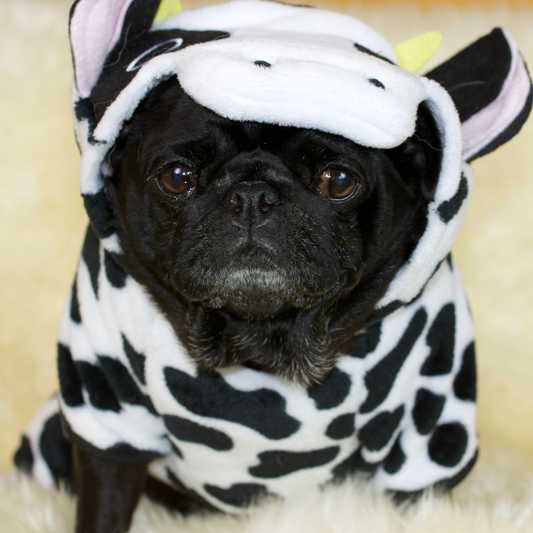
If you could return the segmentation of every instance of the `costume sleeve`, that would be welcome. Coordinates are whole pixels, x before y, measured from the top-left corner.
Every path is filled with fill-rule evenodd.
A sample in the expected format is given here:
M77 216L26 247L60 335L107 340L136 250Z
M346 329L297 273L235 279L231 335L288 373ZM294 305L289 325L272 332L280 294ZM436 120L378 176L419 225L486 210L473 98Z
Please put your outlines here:
M106 291L105 283L110 283L105 274L106 254L93 231L89 229L71 296L65 308L60 327L58 347L58 366L60 386L60 405L63 428L67 438L81 447L105 460L144 464L169 452L170 445L165 435L164 424L145 391L144 374L144 357L133 349L114 322L106 317L102 295L102 291Z

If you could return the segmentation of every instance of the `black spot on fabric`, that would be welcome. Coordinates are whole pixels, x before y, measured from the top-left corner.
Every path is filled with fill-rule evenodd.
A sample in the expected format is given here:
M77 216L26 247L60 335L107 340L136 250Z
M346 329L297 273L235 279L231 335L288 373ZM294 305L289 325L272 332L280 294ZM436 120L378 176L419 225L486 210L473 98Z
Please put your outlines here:
M77 281L75 278L71 292L70 313L71 320L77 324L81 323L81 316L79 307L79 303L77 293Z
M386 411L377 415L368 422L358 432L358 436L361 444L371 451L376 451L381 449L387 445L397 428L404 414L404 406L402 405L392 412Z
M468 159L468 163L495 150L500 146L504 144L514 137L519 132L529 115L530 114L533 102L533 93L531 88L523 108L510 125L482 149Z
M333 439L343 439L352 436L355 430L355 413L350 413L348 414L340 415L331 422L328 426L326 433L327 436Z
M381 320L385 317L391 314L404 305L406 304L400 300L396 300L392 302L381 308L374 310L371 316L372 322L377 320Z
M372 326L364 333L356 336L354 345L348 353L348 355L358 358L364 358L375 350L379 342L381 335L381 321Z
M428 332L426 338L426 342L431 350L421 369L421 375L428 376L444 375L450 373L453 367L455 336L455 306L451 303L444 306L439 312Z
M413 419L418 432L423 435L427 435L435 426L442 412L445 402L445 397L441 395L437 395L424 388L417 391L415 402L412 412Z
M182 516L187 516L193 513L197 514L211 511L203 505L200 501L191 499L191 498L177 491L175 487L168 482L163 482L149 475L148 474L144 489L144 494L151 500L165 507L170 511L178 511Z
M259 466L250 467L249 472L252 476L262 478L276 478L284 476L296 471L321 466L333 461L340 451L339 447L335 446L306 452L295 452L276 450L263 452L258 455L260 462Z
M370 463L364 460L362 456L361 447L347 458L332 469L333 480L338 481L345 479L348 476L356 472L360 472L366 474L372 474L377 468L377 463Z
M114 394L120 403L125 403L144 406L153 414L157 414L153 405L149 397L143 394L137 385L127 369L120 361L114 359L106 356L99 356L99 360L101 367Z
M65 437L63 433L60 417L57 413L49 418L44 425L43 430L40 437L39 446L41 453L45 461L48 466L57 485L62 481L70 485L72 481L72 448L70 443Z
M79 406L84 404L84 401L82 391L82 384L75 365L69 348L58 342L58 369L60 388L62 398L66 405L73 407Z
M462 424L456 422L441 425L436 428L428 444L428 452L431 459L438 464L447 467L452 467L457 465L461 460L466 450L468 440L468 436L466 430Z
M84 205L94 230L100 238L106 238L110 236L114 233L113 220L113 216L108 199L104 190L102 188L98 193L92 194L82 194Z
M98 409L107 410L118 412L121 410L120 405L102 369L92 364L82 361L76 361L75 364L84 387L87 390L91 404Z
M378 80L374 78L371 78L367 80L373 85L379 88L384 90L385 88L384 84Z
M105 144L105 141L100 140L96 138L93 134L89 134L88 139L89 143L94 146Z
M318 410L330 409L338 406L344 401L350 392L351 384L350 376L336 368L334 368L327 376L325 380L318 384L311 386L307 391L308 395L313 399Z
M106 356L100 356L98 357L101 368L104 373L107 380L117 398L121 402L140 405L143 405L143 395L141 391L138 387L125 366L117 360Z
M458 484L467 476L474 466L478 457L478 453L477 449L475 454L469 462L455 475L449 478L440 481L434 485L436 492L445 492L450 490Z
M174 453L179 457L183 459L183 454L179 447L170 439L169 440L170 444L173 452Z
M354 43L355 48L359 51L390 63L392 63L393 62L383 56L380 55L361 45L357 43Z
M271 68L272 65L265 61L259 60L254 62L255 65L264 68Z
M175 416L166 415L163 417L166 426L169 430L177 439L188 442L198 443L219 451L226 451L233 448L233 441L228 435L219 430L205 426L192 421Z
M166 471L167 478L177 491L183 495L199 503L207 510L215 512L219 511L204 498L195 491L186 487L176 475L171 470L167 468Z
M135 351L127 339L124 335L122 335L123 345L125 353L129 361L135 375L144 386L146 384L145 377L145 356Z
M461 367L454 380L453 389L457 398L467 401L475 401L477 394L477 387L476 383L477 379L475 355L475 345L472 341L463 352Z
M264 485L252 483L241 483L239 484L235 484L226 489L211 485L204 485L204 489L213 496L224 503L238 507L247 507L261 499L267 496L272 496Z
M31 448L30 442L26 436L22 436L21 442L19 447L14 456L14 463L17 468L28 474L32 473L34 458Z
M402 337L397 344L386 357L385 357L369 371L365 377L365 383L368 391L368 395L360 410L362 414L370 412L383 402L388 395L401 368L422 332L425 326L427 319L427 313L422 307L414 315L406 329Z
M198 377L194 378L183 372L174 368L166 367L164 371L166 383L170 392L180 404L190 411L201 416L216 418L238 423L253 429L270 439L283 439L293 434L300 428L300 422L285 412L286 403L283 397L275 391L265 388L253 391L240 391L233 388L217 372L198 371Z
M137 464L147 464L163 456L160 452L145 450L140 450L127 443L119 443L103 451L103 455L102 458L115 462Z
M99 249L100 241L91 226L88 226L82 250L82 257L88 269L92 286L96 295L98 295L98 278L100 267L100 256Z
M448 223L459 211L468 194L468 183L466 177L462 174L458 189L452 198L441 203L438 208L437 211L441 219L444 223Z
M94 446L85 440L73 431L65 417L61 416L61 424L65 437L72 443L77 445L88 453L100 459L107 461L115 462L123 464L134 464L145 465L163 455L159 452L148 450L142 450L135 448L129 444L124 442L118 443L106 449L101 449Z
M386 472L390 474L394 474L398 472L406 460L406 456L402 448L398 438L391 449L389 453L385 459L383 465Z
M81 98L77 100L74 106L74 112L77 122L86 121L88 124L89 130L89 134L92 134L94 130L96 125L96 121L93 106L90 98Z
M104 253L104 261L106 276L108 280L112 286L119 289L124 287L126 283L126 279L127 275L123 269L117 264L109 252L106 250Z
M152 32L148 31L154 16L145 19L151 22L146 30L139 33L137 38L133 39L132 34L134 28L143 18L131 18L130 26L126 18L123 28L129 31L122 37L107 58L105 67L102 71L96 85L91 92L90 98L93 103L95 116L98 123L107 110L109 105L114 102L122 90L130 83L140 70L127 71L127 67L149 49L172 39L184 39L179 49L182 50L191 45L229 37L228 33L216 31L161 30ZM157 4L153 2L135 2L136 5L146 4L152 6ZM128 39L126 48L122 39Z

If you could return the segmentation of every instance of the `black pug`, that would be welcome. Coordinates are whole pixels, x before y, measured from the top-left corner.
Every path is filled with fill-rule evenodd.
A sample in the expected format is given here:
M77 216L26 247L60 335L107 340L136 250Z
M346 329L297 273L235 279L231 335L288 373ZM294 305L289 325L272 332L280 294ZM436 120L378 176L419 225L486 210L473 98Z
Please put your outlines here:
M105 182L112 204L127 271L146 286L199 366L208 370L239 364L283 375L308 387L323 380L366 321L401 265L407 261L427 225L427 204L431 202L440 171L441 141L435 121L423 102L419 108L415 134L396 149L384 150L362 147L346 139L319 131L224 119L193 101L172 77L152 91L126 126L107 160L112 177Z
M419 107L415 134L396 149L384 150L363 147L343 138L319 131L224 119L193 101L173 77L154 88L127 124L106 162L110 178L105 182L123 252L123 266L147 288L198 365L208 371L238 364L284 376L307 386L320 383L333 368L339 355L351 347L355 335L368 319L400 266L406 262L426 227L428 209L440 171L441 141L434 119L423 102ZM148 476L146 466L123 465L103 460L74 445L74 487L78 496L77 533L97 533L127 531L137 501L144 490L155 499L184 512L205 508L199 503Z

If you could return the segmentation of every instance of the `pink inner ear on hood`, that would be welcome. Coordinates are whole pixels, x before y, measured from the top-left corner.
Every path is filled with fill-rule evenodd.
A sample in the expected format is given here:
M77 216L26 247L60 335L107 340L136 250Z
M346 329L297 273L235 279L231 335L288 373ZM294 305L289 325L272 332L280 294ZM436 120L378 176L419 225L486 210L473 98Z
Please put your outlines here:
M81 0L76 6L70 22L70 35L74 59L76 83L79 93L84 97L88 96L98 79L106 57L118 41L127 11L133 0Z
M467 161L478 153L495 139L516 119L525 106L531 90L531 81L525 64L520 54L515 40L507 30L503 29L504 34L508 42L512 57L512 61L508 75L497 98L487 106L476 113L462 124L463 140L464 145L463 158Z

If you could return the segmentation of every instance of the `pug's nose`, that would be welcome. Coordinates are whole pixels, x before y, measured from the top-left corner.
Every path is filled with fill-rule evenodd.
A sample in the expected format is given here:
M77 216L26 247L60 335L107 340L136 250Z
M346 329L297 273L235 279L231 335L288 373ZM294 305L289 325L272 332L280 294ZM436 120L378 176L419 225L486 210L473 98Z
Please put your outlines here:
M265 217L265 214L273 208L281 203L278 193L273 189L264 181L239 182L228 194L225 200L225 206L233 211L242 220L246 220L250 223L257 222Z

